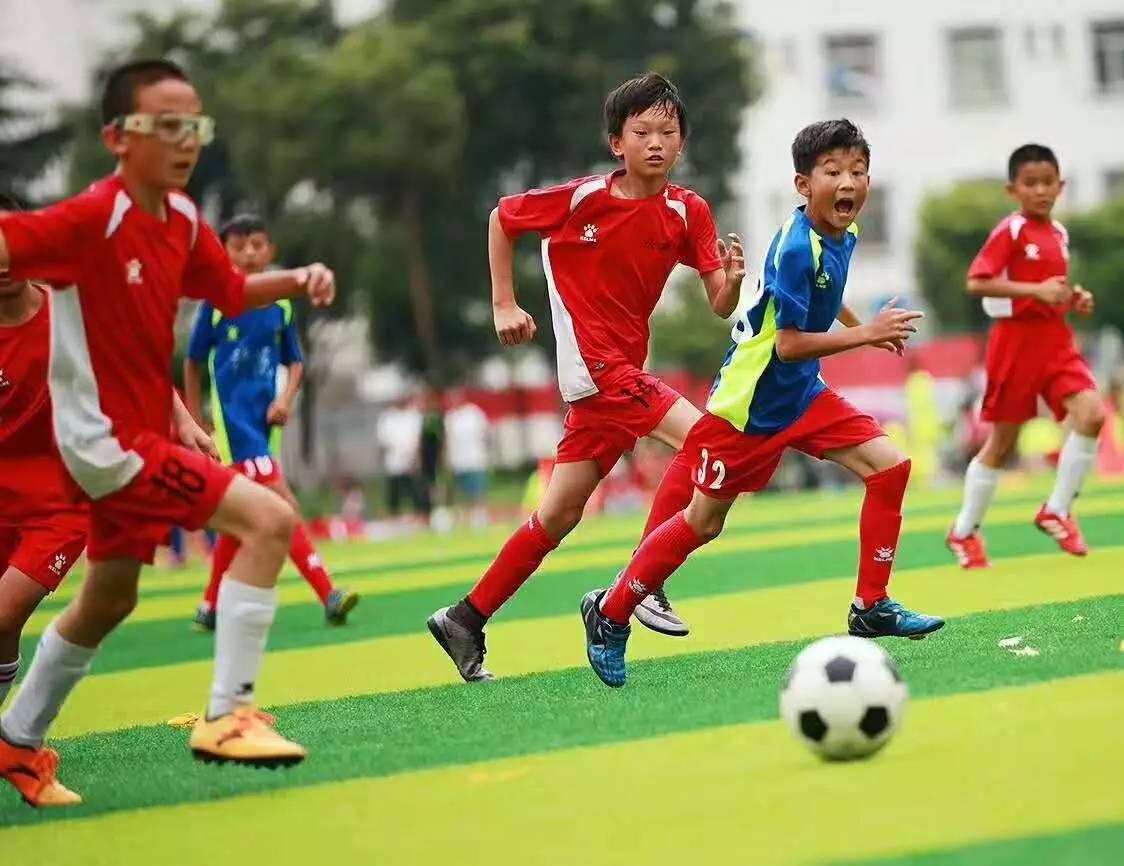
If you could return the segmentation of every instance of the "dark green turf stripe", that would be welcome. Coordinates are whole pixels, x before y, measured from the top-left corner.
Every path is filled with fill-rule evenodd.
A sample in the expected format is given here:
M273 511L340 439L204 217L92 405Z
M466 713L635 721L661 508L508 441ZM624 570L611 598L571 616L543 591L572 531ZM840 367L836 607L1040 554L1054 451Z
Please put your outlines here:
M254 791L381 775L566 748L624 741L701 728L776 718L778 686L784 670L803 644L793 642L635 663L629 687L615 692L604 688L585 667L503 680L482 687L454 686L342 699L280 708L280 729L311 747L313 759L292 771L277 774L193 765L186 752L186 732L158 726L91 735L55 743L63 757L63 779L88 797L85 807L48 815L21 808L11 791L0 792L0 825L85 816L105 811L210 799ZM1124 595L1093 602L1067 603L976 615L953 620L941 633L924 642L883 643L896 658L914 697L967 692L1120 668L1124 658L1117 650ZM996 647L998 638L1018 632L1042 652L1035 658L1016 657ZM575 615L575 641L582 637Z
M1049 836L1038 836L984 843L960 848L913 854L887 859L846 861L837 866L1030 866L1035 863L1044 866L1116 866L1124 862L1124 823L1106 826L1092 827Z
M857 552L855 541L839 541L748 552L740 551L690 560L668 586L673 597L688 598L852 576ZM369 597L352 616L348 626L325 631L322 608L315 602L280 607L270 640L272 651L349 642L420 631L426 618L437 608L460 599L472 584L466 583ZM182 619L127 623L108 640L96 660L95 671L102 673L211 658L213 641L188 629L193 610L185 609ZM505 619L542 617L570 613L583 592L611 581L612 570L586 569L553 573L529 581L500 615ZM998 525L989 530L988 541L992 556L1000 557L1046 553L1056 549L1054 542L1025 525ZM948 565L951 558L939 533L906 534L896 564L898 569ZM1094 547L1121 543L1121 514L1088 517L1082 522L1086 537ZM31 658L36 638L26 638L22 650L25 658ZM622 548L622 566L629 550Z
M489 562L491 554L465 554L449 557L436 564L432 558L409 561L396 561L384 567L376 558L360 566L348 566L332 570L333 578L343 581L350 577L376 577L382 567L395 573L441 569L478 563L482 572ZM765 494L751 502L747 501L739 508L760 510L762 517L750 523L733 524L726 530L725 538L744 537L778 530L791 529L794 524L792 518L770 519L769 507L781 498ZM565 550L570 553L617 549L627 553L639 540L640 524L638 520L620 532L583 541L581 527L565 544ZM800 517L799 526L806 528L814 528L847 522L847 517L810 515ZM944 513L953 514L946 502L911 508L907 501L906 518ZM151 599L184 594L183 587L152 587L151 583L142 588L142 599ZM1006 496L1002 505L1035 504L1042 502L1042 495L1035 493L1018 496ZM1121 488L1106 487L1084 494L1083 501L1104 497L1121 495ZM57 610L65 607L69 599L48 597L41 606L43 610ZM855 520L860 498L857 489L841 494L855 503ZM285 573L281 583L296 583L302 579L294 573ZM831 502L839 502L840 494L817 494ZM206 574L199 571L199 589L201 593L207 579ZM784 502L792 502L792 495L783 495ZM435 542L432 538L419 540L422 544ZM809 510L814 509L814 499L809 498Z

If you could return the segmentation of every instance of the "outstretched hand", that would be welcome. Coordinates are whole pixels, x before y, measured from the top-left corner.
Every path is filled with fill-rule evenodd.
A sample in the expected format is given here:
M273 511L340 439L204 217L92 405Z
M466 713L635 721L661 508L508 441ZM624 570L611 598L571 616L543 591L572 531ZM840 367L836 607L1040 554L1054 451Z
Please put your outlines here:
M904 343L917 331L916 322L925 315L920 311L903 309L895 306L898 300L895 296L866 327L868 345L879 347L900 354L904 353Z
M717 239L717 250L722 268L726 273L728 280L739 283L745 278L746 271L743 244L739 236L735 232L728 235L731 242L729 247L722 238Z

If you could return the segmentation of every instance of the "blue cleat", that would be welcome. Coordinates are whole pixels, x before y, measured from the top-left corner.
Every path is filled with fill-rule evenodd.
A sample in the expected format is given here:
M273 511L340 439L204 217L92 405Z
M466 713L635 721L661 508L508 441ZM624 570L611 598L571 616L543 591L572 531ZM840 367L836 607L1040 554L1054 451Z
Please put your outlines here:
M599 603L606 590L593 590L582 597L580 608L586 632L588 660L595 673L607 686L618 688L625 684L627 677L625 650L631 630L630 625L619 625L604 617L599 610Z
M866 609L859 609L852 605L848 615L848 630L850 635L867 638L889 637L905 637L915 640L920 640L930 633L942 628L946 622L941 618L913 612L887 597Z

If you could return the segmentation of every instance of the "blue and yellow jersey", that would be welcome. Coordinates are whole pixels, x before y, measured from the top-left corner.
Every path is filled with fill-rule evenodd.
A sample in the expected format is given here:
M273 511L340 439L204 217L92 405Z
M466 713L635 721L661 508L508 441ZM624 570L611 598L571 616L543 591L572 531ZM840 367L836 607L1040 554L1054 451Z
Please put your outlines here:
M236 463L264 456L279 456L282 428L266 424L268 408L278 395L278 367L303 362L289 301L281 301L267 307L249 310L234 318L227 318L206 302L200 306L188 346L188 357L199 363L207 363L211 380L212 411L216 443L225 462Z
M740 430L753 434L772 434L792 424L826 386L820 378L820 361L816 359L787 363L780 361L775 350L778 329L791 328L812 332L827 332L837 317L858 232L853 224L841 241L818 235L801 207L795 210L774 237L767 254L763 276L751 305L733 328L731 345L715 379L706 411L722 418Z

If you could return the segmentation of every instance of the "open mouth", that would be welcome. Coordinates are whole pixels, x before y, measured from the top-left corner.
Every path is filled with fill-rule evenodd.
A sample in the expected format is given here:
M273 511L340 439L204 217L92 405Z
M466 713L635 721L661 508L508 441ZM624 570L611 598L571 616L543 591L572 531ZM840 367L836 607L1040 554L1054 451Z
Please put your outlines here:
M648 157L645 161L651 164L661 164L664 162L664 158L661 156L654 155Z
M191 170L193 164L188 160L175 161L172 166L174 171L179 172L186 172Z
M835 201L833 208L836 215L845 218L850 218L854 213L855 204L853 199L849 198L841 198Z

